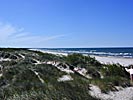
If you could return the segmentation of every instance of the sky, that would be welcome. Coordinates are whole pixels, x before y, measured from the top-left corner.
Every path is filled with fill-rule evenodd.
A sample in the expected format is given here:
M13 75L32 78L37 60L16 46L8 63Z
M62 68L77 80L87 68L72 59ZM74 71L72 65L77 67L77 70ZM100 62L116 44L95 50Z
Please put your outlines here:
M81 48L102 47L133 47L133 0L0 0L0 47L6 47L29 48Z

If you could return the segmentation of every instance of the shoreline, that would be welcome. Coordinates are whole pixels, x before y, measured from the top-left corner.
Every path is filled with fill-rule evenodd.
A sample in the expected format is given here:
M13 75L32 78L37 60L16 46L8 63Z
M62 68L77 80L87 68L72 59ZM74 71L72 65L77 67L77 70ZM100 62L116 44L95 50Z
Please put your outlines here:
M132 58L128 58L116 57L108 56L106 57L102 56L90 55L90 57L93 57L101 63L104 64L118 64L118 63L123 66L128 66L132 64L133 64L133 59Z
M69 54L65 53L62 53L49 51L45 50L35 49L28 49L34 51L39 51L43 53L47 53L56 55L60 55L67 56Z
M133 64L133 58L125 58L119 57L105 56L101 56L93 55L89 55L89 56L94 58L100 62L100 63L105 64L118 64L118 63L123 66L128 66L132 64ZM39 51L44 53L48 53L58 55L66 56L69 54L65 53L62 53L49 51L36 49L30 49L28 50Z
M91 84L89 85L91 86L89 91L88 91L92 97L96 97L102 100L109 100L107 99L114 100L124 100L122 99L127 100L131 100L133 98L132 94L133 96L133 93L131 92L133 89L133 87L128 87L124 88L120 87L115 87L118 88L118 91L111 91L107 94L101 92L101 90L98 86ZM107 64L107 63L111 64L116 63L120 63L122 65L124 64L125 66L133 63L133 59L128 58L112 57L108 57L100 56L90 55L90 57L95 57L95 59L102 63ZM48 51L35 49L34 50L32 49L34 51L39 51L43 53L56 54L54 55L66 56L69 54L65 53L61 53ZM65 76L63 76L58 79L59 83L61 81L74 80L69 76L63 75Z

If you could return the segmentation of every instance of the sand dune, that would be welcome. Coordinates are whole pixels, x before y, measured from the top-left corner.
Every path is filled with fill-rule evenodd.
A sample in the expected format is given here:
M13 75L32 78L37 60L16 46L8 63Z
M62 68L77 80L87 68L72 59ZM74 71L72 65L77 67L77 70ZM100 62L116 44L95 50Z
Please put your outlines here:
M101 56L91 55L91 57L95 57L96 59L97 60L103 64L117 64L118 63L124 66L127 66L133 64L133 59L132 58L128 58L116 57L109 57ZM69 54L65 53L63 53L48 51L35 49L31 49L31 50L40 51L44 53L48 53L58 55L62 55L66 56Z

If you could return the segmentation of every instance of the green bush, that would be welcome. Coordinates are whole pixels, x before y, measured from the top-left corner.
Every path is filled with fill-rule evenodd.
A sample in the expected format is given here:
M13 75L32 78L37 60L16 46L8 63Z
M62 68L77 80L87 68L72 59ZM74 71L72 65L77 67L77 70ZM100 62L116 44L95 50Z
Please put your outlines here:
M107 77L103 79L99 79L91 80L91 83L98 86L101 90L102 92L107 93L110 91L117 91L117 88L115 86L127 87L130 86L130 83L128 79L117 76L113 76L111 77Z
M101 69L102 74L105 76L115 76L128 77L128 75L123 66L122 66L118 64L107 64L109 65L104 65Z
M82 54L78 54L74 53L75 54L68 55L66 58L66 62L74 66L82 67L86 68L86 67L91 65L96 66L101 66L101 64L96 60L94 59L96 58L92 58L89 56L83 56Z

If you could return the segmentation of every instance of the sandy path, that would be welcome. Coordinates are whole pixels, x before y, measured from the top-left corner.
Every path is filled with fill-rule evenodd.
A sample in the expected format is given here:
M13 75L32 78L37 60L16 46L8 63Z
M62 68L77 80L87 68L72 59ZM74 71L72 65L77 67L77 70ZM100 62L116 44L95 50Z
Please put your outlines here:
M37 71L30 69L38 78L41 82L43 84L44 84L44 80L42 79Z

